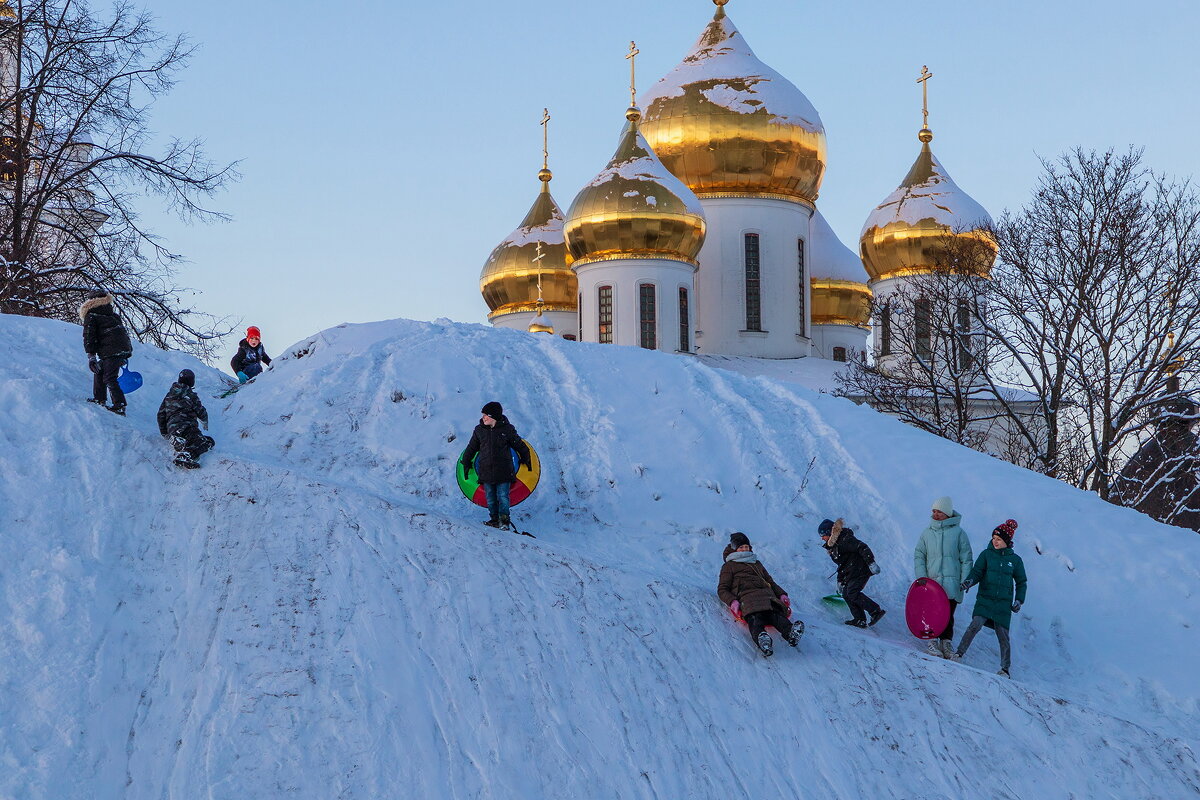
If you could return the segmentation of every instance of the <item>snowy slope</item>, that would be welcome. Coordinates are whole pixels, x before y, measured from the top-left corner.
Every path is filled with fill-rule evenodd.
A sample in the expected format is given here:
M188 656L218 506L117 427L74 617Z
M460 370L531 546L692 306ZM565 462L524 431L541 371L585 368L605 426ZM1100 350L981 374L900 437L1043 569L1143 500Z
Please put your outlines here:
M0 798L371 798L1062 797L1179 798L1200 795L1196 618L1200 538L916 431L845 401L789 385L714 369L693 359L465 325L395 321L335 328L294 346L272 371L227 400L214 400L221 378L183 355L139 350L135 365L148 379L123 420L83 402L90 381L75 326L0 316L0 453ZM962 666L923 656L901 620L913 545L935 496L952 494L977 550L993 526L1011 515L1030 576L1029 602L1014 622L1014 680L995 677L996 643L985 630ZM514 515L538 540L486 529L453 484L451 468L485 400L498 399L544 460L542 486ZM731 530L745 530L810 627L798 653L784 646L771 661L758 656L713 595L722 546ZM873 548L885 570L869 588L894 613L869 634L845 628L818 600L833 587L815 523L841 513ZM197 370L219 447L197 472L175 472L153 421L159 398L183 365Z

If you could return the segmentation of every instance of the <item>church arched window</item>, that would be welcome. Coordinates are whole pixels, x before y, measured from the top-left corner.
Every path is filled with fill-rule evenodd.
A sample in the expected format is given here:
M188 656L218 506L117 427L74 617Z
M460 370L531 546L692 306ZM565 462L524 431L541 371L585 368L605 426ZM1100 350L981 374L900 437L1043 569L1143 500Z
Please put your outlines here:
M598 286L598 342L603 343L613 343L613 316L612 285Z
M799 297L798 309L799 321L799 332L801 336L807 336L806 292L807 288L805 242L804 238L798 238L798 275Z
M761 304L761 263L759 235L755 233L748 233L744 235L745 309L746 316L745 327L746 331L762 331Z
M680 287L678 291L679 315L680 352L689 352L690 348L690 331L689 304L688 291L686 287Z
M639 285L640 346L646 349L657 349L657 323L656 288L654 284L644 283Z

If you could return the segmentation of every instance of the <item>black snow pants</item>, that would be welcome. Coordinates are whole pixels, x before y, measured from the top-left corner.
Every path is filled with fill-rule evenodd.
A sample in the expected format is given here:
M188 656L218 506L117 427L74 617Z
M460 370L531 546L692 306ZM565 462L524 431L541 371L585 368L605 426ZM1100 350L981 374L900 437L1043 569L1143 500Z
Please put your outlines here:
M99 360L99 366L93 377L93 399L99 404L105 404L107 397L111 396L111 403L114 408L124 408L126 404L125 396L118 383L119 370L128 360L124 357L104 357Z
M785 613L773 609L769 611L755 612L744 616L744 620L748 626L751 639L756 645L758 636L769 625L775 627L785 639L791 632L793 625L788 619Z
M870 613L873 618L882 610L878 604L864 593L865 586L870 577L853 579L842 586L842 595L855 620L866 621L866 614Z
M214 446L216 441L200 432L199 425L192 421L189 425L171 426L168 430L172 443L177 455L194 460Z
M950 600L950 618L946 628L938 638L945 641L951 641L953 637L954 619L955 610L959 603L953 600Z

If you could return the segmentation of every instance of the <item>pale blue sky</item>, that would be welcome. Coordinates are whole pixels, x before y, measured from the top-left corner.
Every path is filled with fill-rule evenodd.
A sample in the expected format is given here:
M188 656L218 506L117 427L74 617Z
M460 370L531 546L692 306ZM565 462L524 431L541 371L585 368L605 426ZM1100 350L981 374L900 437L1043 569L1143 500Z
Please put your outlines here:
M552 191L563 209L612 155L628 101L627 43L637 40L639 93L678 63L714 13L711 0L619 0L549 3L538 0L320 3L309 0L262 0L226 6L183 0L156 0L152 7L164 31L187 33L203 46L175 91L153 111L157 133L202 136L215 159L240 160L243 178L214 202L235 217L230 224L186 227L147 210L158 231L192 261L180 271L180 282L198 290L198 307L260 325L271 354L331 324L401 317L483 322L487 311L478 291L478 273L493 246L517 225L535 197L541 155L540 114L550 107ZM1145 146L1147 164L1179 176L1199 175L1196 37L1200 24L1197 0L961 2L732 0L726 9L758 56L798 85L821 113L828 137L829 163L818 204L844 242L854 250L863 219L902 179L918 150L921 93L914 79L928 63L934 151L956 181L994 214L1025 202L1040 168L1037 159L1074 147Z

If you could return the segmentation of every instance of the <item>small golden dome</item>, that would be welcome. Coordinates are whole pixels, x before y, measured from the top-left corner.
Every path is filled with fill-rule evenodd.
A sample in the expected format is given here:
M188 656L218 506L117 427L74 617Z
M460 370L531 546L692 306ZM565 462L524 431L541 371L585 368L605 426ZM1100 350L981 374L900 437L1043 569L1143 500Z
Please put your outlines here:
M828 324L854 325L866 329L870 329L870 307L873 294L866 283L868 277L860 258L843 243L821 213L817 211L813 218L809 240L812 264L811 275L811 320L813 325Z
M660 162L638 130L638 109L632 108L626 113L629 119L612 160L576 197L569 210L564 228L570 255L578 262L633 257L674 259L694 263L704 241L706 226L702 208L697 197Z
M544 320L544 318L540 316L534 319L527 327L527 331L531 333L547 333L552 335L554 334L554 330L553 326L537 320Z
M549 192L550 170L544 169L538 174L542 184L540 193L520 226L501 242L491 253L480 275L480 289L490 310L489 319L506 314L537 310L539 271L545 310L577 312L578 283L576 275L570 268L572 259L566 247L563 235L563 214ZM539 242L543 259L535 261Z
M925 127L918 136L922 143L919 155L899 187L886 198L869 216L860 235L860 254L867 271L875 281L907 274L918 274L948 267L951 260L968 262L967 269L987 278L998 248L991 237L980 229L990 225L991 218L983 207L956 185L928 146L933 134ZM962 252L947 253L947 236L952 236L964 244Z
M826 139L820 116L807 98L792 83L757 58L719 4L716 15L682 63L644 94L641 104L646 111L641 127L646 139L665 165L699 195L778 195L811 203L817 199L826 163Z

